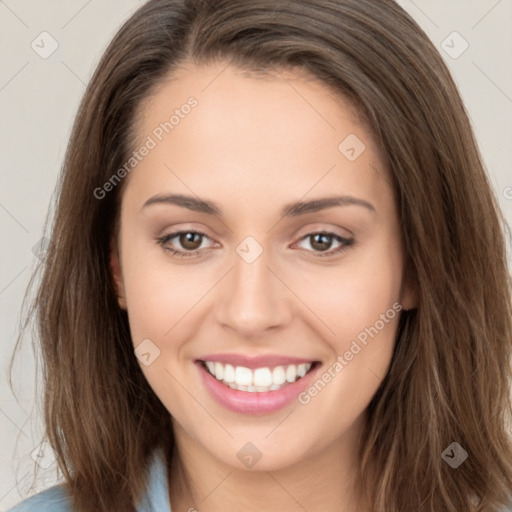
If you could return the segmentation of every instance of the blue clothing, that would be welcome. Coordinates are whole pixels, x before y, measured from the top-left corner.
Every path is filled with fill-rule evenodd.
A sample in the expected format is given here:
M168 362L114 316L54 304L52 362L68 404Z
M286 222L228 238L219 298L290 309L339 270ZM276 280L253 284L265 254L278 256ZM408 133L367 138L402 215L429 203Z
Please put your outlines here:
M168 478L164 456L162 450L157 450L154 455L150 465L150 470L148 482L148 486L137 507L137 512L171 512L170 504L168 494ZM73 512L69 498L66 493L65 488L62 484L57 485L28 498L6 512ZM510 507L503 510L503 512L512 512L512 501Z
M154 455L150 465L150 470L147 488L137 507L137 512L171 512L170 504L168 494L168 482L166 466L163 451L157 450ZM6 512L72 512L71 503L70 499L67 495L64 484L60 484L52 487L26 499Z

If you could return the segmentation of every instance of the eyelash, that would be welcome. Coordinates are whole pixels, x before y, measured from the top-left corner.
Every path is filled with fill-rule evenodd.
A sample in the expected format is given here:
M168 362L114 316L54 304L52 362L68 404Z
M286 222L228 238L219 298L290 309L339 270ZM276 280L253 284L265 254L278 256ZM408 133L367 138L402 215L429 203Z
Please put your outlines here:
M194 251L182 251L170 248L166 244L171 240L182 234L189 234L191 233L196 234L204 238L210 238L205 233L194 230L185 230L181 231L178 231L158 237L156 241L163 249L169 252L174 256L180 258L195 257L201 249L197 249ZM313 252L319 257L326 257L342 253L354 244L354 239L348 239L331 232L323 231L309 233L300 239L301 241L315 235L324 235L334 239L342 244L336 249L323 252L317 251L308 251Z

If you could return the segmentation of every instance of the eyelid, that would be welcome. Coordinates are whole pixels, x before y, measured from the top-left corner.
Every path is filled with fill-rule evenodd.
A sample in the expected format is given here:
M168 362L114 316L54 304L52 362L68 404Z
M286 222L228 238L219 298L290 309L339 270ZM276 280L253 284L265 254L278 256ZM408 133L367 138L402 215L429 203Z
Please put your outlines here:
M338 236L347 239L352 238L356 235L352 231L344 227L334 225L327 223L316 223L308 224L308 227L304 229L301 228L298 232L297 238L304 238L304 236L320 233L326 233Z

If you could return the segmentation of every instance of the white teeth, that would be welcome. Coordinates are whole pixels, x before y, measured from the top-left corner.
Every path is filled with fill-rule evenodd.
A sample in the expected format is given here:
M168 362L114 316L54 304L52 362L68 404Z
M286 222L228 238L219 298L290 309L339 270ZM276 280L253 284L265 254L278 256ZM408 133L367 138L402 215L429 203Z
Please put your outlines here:
M272 385L272 374L269 368L259 368L254 371L253 381L254 379L254 386L265 387Z
M223 380L224 376L224 369L222 364L218 362L215 362L214 367L214 372L211 373L214 373L217 377L218 375L219 380Z
M250 369L243 367L236 367L235 372L235 383L239 386L250 386L253 382L253 373Z
M235 380L235 371L232 365L226 364L224 367L224 376L220 375L220 379L215 372L215 376L218 380L222 380L222 376L225 382L229 383L233 383ZM218 363L221 364L222 366L222 363Z
M283 386L294 382L299 378L304 377L311 367L313 363L304 363L297 365L277 366L272 369L268 367L257 368L253 370L242 366L233 367L232 365L216 362L206 361L205 363L208 370L216 379L222 382L231 388L249 392L264 392L278 389Z
M280 385L284 383L286 381L286 377L284 368L282 366L278 366L273 370L272 375L273 379L272 379L274 384Z
M305 375L309 370L311 366L310 364L299 364L297 368L297 374L301 377L305 376Z
M286 381L292 383L296 380L297 374L297 368L295 365L291 365L287 367L286 372Z

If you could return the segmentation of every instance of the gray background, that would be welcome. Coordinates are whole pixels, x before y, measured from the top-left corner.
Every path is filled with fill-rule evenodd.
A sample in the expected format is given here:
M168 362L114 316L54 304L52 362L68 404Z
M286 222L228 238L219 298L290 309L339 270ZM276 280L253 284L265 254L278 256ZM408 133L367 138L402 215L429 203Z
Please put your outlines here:
M33 247L41 240L43 224L62 161L77 106L87 83L104 49L121 24L143 2L134 0L70 0L66 1L0 0L0 41L2 49L2 65L0 71L0 138L2 145L0 156L0 233L2 244L0 267L0 302L1 328L0 349L0 430L2 441L0 456L0 512L8 509L22 498L32 485L34 460L39 461L39 478L33 491L48 487L56 481L55 468L51 452L41 442L42 424L36 401L35 366L29 340L17 357L15 385L18 402L7 385L7 365L14 347L23 294L37 259ZM512 140L512 0L399 0L400 4L411 14L428 34L450 67L466 105L493 185L508 222L512 225ZM41 32L48 32L59 46L47 59L39 55L51 49L51 40ZM464 39L470 46L459 56L464 46ZM463 39L452 35L455 30Z

